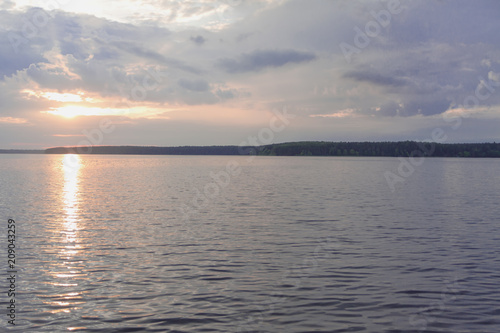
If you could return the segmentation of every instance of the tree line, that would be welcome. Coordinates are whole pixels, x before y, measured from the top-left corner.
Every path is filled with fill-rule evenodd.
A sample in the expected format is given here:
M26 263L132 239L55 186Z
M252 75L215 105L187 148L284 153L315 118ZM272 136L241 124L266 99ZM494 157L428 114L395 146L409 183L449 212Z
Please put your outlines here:
M277 144L273 144L261 147L259 155L284 156L376 156L399 157L406 157L415 155L419 156L436 157L500 157L500 143L448 143L450 144L408 141L400 142L297 142Z
M500 157L500 143L428 143L412 141L390 142L325 142L310 141L306 142L293 142L267 145L255 147L248 146L244 147L234 146L192 146L170 147L140 146L103 146L81 147L58 147L46 149L45 154L65 154L69 153L82 154L123 154L146 155L245 155L278 156L376 156L399 157L417 156L438 157Z

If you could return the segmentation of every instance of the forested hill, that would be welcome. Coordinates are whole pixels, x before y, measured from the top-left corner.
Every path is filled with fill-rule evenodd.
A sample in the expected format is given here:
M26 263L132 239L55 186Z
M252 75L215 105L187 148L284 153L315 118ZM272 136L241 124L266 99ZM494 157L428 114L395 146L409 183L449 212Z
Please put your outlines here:
M404 141L402 142L297 142L267 145L259 148L261 148L259 155L294 156L302 155L307 156L388 156L396 157L417 156L450 157L500 157L500 143L486 143L452 144L427 143L411 141Z
M426 143L411 141L401 142L295 142L267 145L256 147L220 146L195 146L173 147L129 146L102 146L80 147L60 147L45 149L46 154L65 154L69 153L90 154L123 154L146 155L247 155L254 154L268 156L380 156L397 157L418 156L441 157L500 157L500 143L441 144L437 143Z
M0 149L0 154L44 154L45 152L44 150L30 149L32 150L26 149Z

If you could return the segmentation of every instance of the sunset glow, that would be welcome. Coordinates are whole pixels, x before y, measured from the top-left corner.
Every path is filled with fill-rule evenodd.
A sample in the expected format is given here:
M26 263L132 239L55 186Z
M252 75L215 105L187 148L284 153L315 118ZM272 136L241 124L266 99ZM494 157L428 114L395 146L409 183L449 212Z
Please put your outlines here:
M94 107L87 107L81 106L71 105L69 106L60 107L50 111L46 111L46 113L61 116L67 118L73 118L79 116L95 116L116 115L124 114L124 110L120 110L106 109Z
M45 92L40 95L43 96L43 97L53 101L64 102L78 102L82 101L82 97L79 95L68 93L59 93L49 92Z

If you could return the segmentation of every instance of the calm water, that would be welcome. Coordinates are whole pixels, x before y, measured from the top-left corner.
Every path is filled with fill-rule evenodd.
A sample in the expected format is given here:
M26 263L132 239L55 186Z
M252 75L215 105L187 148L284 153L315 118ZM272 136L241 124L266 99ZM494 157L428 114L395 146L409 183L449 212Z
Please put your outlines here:
M396 173L400 160L389 158L351 158L263 157L248 161L247 157L0 155L0 237L6 240L7 218L15 218L17 227L17 331L22 332L457 332L500 333L500 186L499 159L428 159L391 192L384 175L387 170ZM1 276L1 307L6 308L6 246L2 245ZM8 326L6 314L2 314L0 328Z

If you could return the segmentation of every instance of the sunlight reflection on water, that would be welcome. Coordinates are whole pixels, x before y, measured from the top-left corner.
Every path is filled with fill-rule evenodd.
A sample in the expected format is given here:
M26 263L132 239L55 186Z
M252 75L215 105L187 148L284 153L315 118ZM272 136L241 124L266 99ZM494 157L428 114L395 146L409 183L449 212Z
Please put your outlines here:
M60 252L61 258L68 260L78 253L80 248L78 236L79 226L78 227L79 215L79 181L81 165L81 161L79 155L69 154L62 157L62 170L64 174L64 185L62 193L62 198L64 214L64 221L60 231L63 236L64 247L62 247Z
M70 154L61 156L61 161L57 164L56 173L62 173L63 179L63 186L60 197L60 201L62 205L63 218L60 224L56 226L54 232L56 237L53 245L58 248L58 261L51 270L50 274L53 278L53 286L58 287L58 293L49 297L49 301L43 302L48 305L52 314L61 313L70 313L71 311L80 309L79 304L83 304L82 299L82 292L73 289L79 286L78 280L83 278L87 275L82 268L82 261L77 258L82 248L79 237L80 225L79 227L80 217L79 197L80 191L79 186L82 166L81 159L78 155Z

